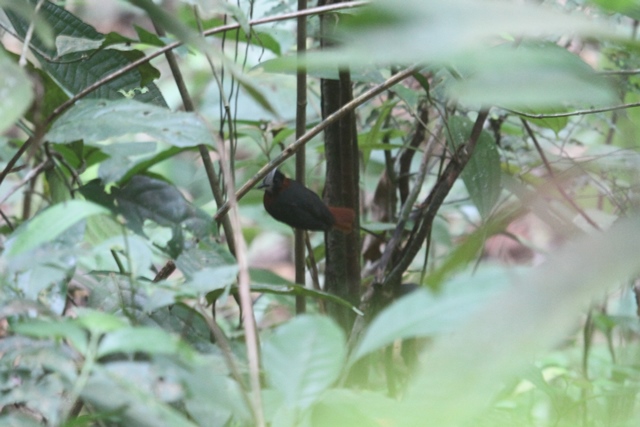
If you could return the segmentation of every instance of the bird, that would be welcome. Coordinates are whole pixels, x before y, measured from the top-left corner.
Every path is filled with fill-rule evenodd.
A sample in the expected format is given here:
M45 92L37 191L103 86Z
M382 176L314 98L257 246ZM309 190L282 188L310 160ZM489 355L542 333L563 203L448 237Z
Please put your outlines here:
M346 234L352 232L355 213L352 208L327 206L317 194L297 181L289 179L277 169L273 169L263 180L258 189L264 189L263 203L265 210L275 219L297 229L313 231L328 231L332 229L336 229Z

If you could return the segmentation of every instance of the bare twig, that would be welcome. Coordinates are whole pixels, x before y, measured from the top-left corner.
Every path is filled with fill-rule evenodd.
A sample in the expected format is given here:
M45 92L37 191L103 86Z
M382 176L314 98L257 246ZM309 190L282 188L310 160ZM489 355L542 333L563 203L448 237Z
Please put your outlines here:
M594 228L600 231L601 229L587 214L566 192L559 182L548 160L529 125L527 121L521 118L521 120L528 134L532 140L536 149L542 160L551 178L553 184L561 195L573 208L577 213L581 216Z
M416 222L411 237L405 246L400 259L383 281L383 287L398 282L419 250L426 237L430 232L436 214L450 190L471 157L475 148L488 114L488 110L482 110L478 114L469 138L465 145L460 146L445 168L443 172L427 198L419 207L420 220Z
M570 112L560 113L538 114L533 114L515 110L507 109L505 110L523 117L533 119L556 118L568 117L607 112L632 108L640 107L640 102L633 103L630 103L607 107L590 109L576 110Z
M15 229L12 223L9 219L7 215L0 209L0 215L3 219L12 232L13 231L16 230Z
M41 163L28 172L23 179L22 179L10 190L0 200L0 204L2 204L20 188L41 172L41 171L51 163L48 160Z
M405 226L410 214L414 207L414 203L418 196L427 173L428 167L428 162L431 157L437 136L440 134L443 127L443 123L439 123L431 137L427 147L424 151L419 169L415 180L415 184L410 192L407 196L400 213L400 218L392 236L385 246L385 250L380 259L377 270L376 278L378 283L382 283L384 279L384 274L391 259L396 250L404 231Z
M256 425L260 427L265 427L265 422L262 402L260 376L260 360L257 327L253 311L253 303L251 297L249 267L246 254L247 250L240 222L233 177L225 162L227 156L223 140L218 142L218 151L221 155L220 165L223 171L229 197L227 204L229 208L229 215L236 244L236 258L238 265L238 291L240 299L240 305L244 316L245 342L247 349L247 356L249 367L249 373L251 386L252 402Z
M39 0L34 9L34 18L29 24L29 26L25 35L24 43L22 49L20 57L18 63L20 67L25 67L27 63L26 56L30 42L32 38L35 27L36 20L35 17L39 11L41 7L45 0Z

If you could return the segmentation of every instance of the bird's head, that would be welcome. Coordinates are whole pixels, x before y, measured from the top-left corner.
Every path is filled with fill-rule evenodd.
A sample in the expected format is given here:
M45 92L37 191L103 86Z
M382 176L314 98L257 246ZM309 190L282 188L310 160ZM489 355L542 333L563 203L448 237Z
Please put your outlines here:
M257 188L262 189L267 192L271 193L281 188L283 183L286 178L278 169L274 169L266 175L262 182Z

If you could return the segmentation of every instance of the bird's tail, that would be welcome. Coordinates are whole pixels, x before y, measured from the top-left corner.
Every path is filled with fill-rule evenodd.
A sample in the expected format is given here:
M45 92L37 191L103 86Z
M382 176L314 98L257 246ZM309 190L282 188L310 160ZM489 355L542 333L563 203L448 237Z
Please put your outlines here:
M331 207L330 205L329 209L333 216L335 220L334 228L346 234L350 233L353 229L353 225L355 218L355 213L353 209L344 207Z

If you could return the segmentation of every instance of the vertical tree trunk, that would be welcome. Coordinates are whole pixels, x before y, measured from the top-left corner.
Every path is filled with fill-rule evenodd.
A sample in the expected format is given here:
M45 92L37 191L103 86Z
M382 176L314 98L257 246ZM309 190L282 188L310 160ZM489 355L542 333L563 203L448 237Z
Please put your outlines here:
M360 246L359 223L359 160L355 119L355 114L351 113L326 129L324 135L327 175L324 192L324 199L331 206L342 206L354 209L356 216L353 233L345 234L335 230L327 232L325 238L327 266L325 280L325 289L357 305L360 297ZM348 71L341 69L338 80L323 79L321 86L323 119L340 108L353 99L350 76ZM329 310L330 315L349 333L355 316L351 310L331 304ZM336 19L331 16L321 16L321 31L323 36ZM318 6L335 3L331 1L320 0ZM321 42L322 47L326 47L329 43L323 38Z

